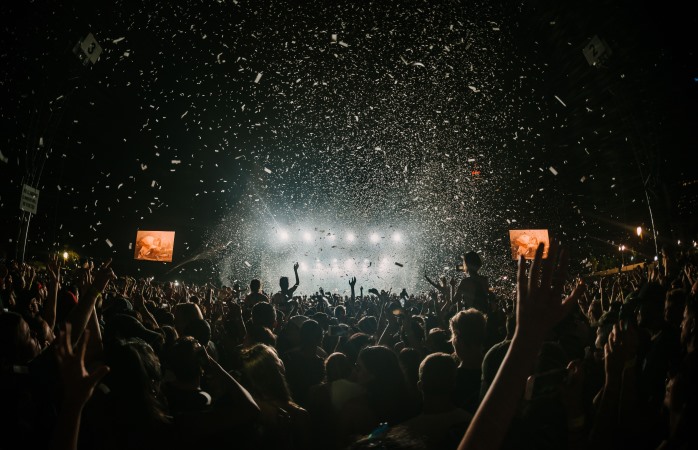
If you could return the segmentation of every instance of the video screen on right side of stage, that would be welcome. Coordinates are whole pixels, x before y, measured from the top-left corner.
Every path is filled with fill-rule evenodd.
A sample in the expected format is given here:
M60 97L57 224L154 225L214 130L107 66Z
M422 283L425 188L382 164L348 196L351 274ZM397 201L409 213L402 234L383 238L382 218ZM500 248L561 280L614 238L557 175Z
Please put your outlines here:
M509 230L511 254L512 254L512 259L517 260L521 255L526 259L533 259L537 248L540 243L545 243L543 258L547 258L550 243L549 239L548 230L536 229L538 230Z

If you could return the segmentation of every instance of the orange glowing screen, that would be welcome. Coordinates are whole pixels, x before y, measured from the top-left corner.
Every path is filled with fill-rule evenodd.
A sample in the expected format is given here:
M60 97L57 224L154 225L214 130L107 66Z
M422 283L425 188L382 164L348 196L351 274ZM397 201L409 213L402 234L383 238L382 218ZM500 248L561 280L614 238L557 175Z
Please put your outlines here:
M165 262L172 262L175 231L148 231L138 230L136 238L134 258L137 260L141 260Z
M545 243L543 258L548 258L549 242L548 230L509 230L511 251L512 257L516 261L520 255L523 255L525 259L534 259L536 250L540 243Z

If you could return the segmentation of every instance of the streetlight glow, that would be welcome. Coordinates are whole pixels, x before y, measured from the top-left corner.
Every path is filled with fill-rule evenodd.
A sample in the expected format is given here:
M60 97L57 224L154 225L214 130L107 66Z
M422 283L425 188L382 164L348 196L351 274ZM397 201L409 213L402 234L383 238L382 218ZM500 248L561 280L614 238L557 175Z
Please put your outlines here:
M67 260L69 256L68 252L66 251L64 251L62 257L63 255L64 260Z
M640 237L641 237L642 233L642 227L640 226L638 226L636 230L637 236Z

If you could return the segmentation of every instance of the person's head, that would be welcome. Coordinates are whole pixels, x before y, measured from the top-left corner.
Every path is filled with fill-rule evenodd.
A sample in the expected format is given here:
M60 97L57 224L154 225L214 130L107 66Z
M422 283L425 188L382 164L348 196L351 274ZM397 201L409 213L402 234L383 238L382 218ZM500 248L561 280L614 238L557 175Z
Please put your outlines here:
M178 381L185 383L193 383L198 386L202 373L201 358L203 348L197 340L190 336L185 336L176 340L174 344L168 352L168 356L166 359L167 365L174 374Z
M418 386L424 397L446 397L450 398L454 391L456 383L457 365L452 355L444 353L433 353L425 358L419 367L419 379Z
M55 337L53 331L49 325L40 315L36 315L35 317L29 318L27 322L30 329L30 334L32 334L36 340L39 347L42 350L49 346L53 341Z
M289 285L290 285L288 277L283 276L285 277L280 277L279 284L280 287L282 291L285 291L289 289Z
M458 312L450 321L450 325L453 347L456 354L462 362L470 361L477 364L477 359L482 357L483 347L486 335L486 318L483 313L473 308L467 310Z
M38 297L34 292L30 291L23 291L17 296L16 303L16 311L21 314L25 319L32 318L38 315L39 311L39 304L37 298Z
M191 336L195 338L203 347L207 346L211 338L211 328L208 322L204 319L194 319L187 325L182 334L184 336Z
M159 346L162 342L163 338L159 333L146 329L140 321L132 315L126 314L118 314L109 318L105 325L104 336L104 341L107 345L113 343L114 341L135 338L141 339L152 346Z
M254 293L260 292L261 288L261 281L257 279L252 279L249 286L250 287L250 291Z
M269 328L256 324L252 324L246 328L246 333L243 345L244 348L248 348L258 344L264 344L272 347L276 347L276 336Z
M325 361L325 369L327 378L327 382L333 382L342 379L348 379L351 377L352 367L346 355L339 352L335 352L328 356Z
M466 271L471 274L477 273L482 266L482 261L479 255L475 251L471 251L466 253L463 258L465 266Z
M258 302L253 306L252 311L251 319L253 324L261 326L266 327L273 330L276 324L276 312L275 307L271 304L267 302Z
M344 305L340 305L334 308L334 316L341 322L346 319L346 309Z
M673 327L679 328L681 324L686 303L686 293L681 289L675 289L667 292L664 304L664 320Z
M40 347L37 341L30 331L30 327L21 315L12 312L0 313L0 365L8 364L12 365L17 364L19 365L27 363L39 354Z
M370 345L374 343L373 337L364 333L353 333L349 338L345 344L343 351L347 356L352 366L356 361L361 350Z
M429 331L427 337L426 344L427 350L431 353L450 353L453 351L453 347L449 341L450 337L449 332L443 329L439 328L434 328Z
M285 377L285 369L283 363L278 356L274 348L268 346L263 344L258 344L242 352L242 360L243 366L242 370L245 382L254 395L267 400L283 402L287 402L292 401L290 393Z
M618 322L619 318L619 312L609 310L602 315L597 324L596 331L595 348L602 350L607 342L614 325Z
M371 384L378 386L387 386L399 380L404 383L403 376L398 358L394 351L386 347L377 345L366 347L360 352L357 362L357 381L364 386Z
M301 325L300 332L300 341L301 347L308 349L314 349L320 345L322 341L323 335L323 331L321 327L317 321L311 319L306 321Z
M369 335L374 335L377 331L378 326L376 318L373 316L366 316L359 320L357 325L360 331Z
M381 421L393 422L400 417L404 418L405 414L409 413L405 408L408 402L408 394L407 387L398 358L394 351L384 346L371 346L365 348L360 352L357 362L356 370L357 382L365 388L367 399L371 408Z
M637 318L638 325L642 328L652 331L658 330L664 322L664 306L665 292L662 286L658 283L653 282L648 284L643 287L639 295L640 299L640 306Z
M407 383L413 387L416 385L418 378L419 367L422 357L419 351L413 348L407 347L401 350L398 356L398 359Z
M175 306L174 313L175 328L180 336L192 321L204 318L198 305L191 303L182 303Z
M110 371L104 379L104 383L109 387L112 410L114 415L117 419L136 426L147 426L154 421L159 422L167 421L164 407L158 399L161 376L160 362L152 348L144 340L136 339L118 340L105 347L105 362L110 367Z

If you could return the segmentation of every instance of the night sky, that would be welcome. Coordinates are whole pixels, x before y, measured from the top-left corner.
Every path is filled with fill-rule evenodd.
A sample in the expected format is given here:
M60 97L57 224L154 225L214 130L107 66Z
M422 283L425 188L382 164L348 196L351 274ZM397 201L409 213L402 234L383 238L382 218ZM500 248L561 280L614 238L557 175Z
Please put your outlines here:
M19 228L19 192L28 180L41 190L38 215L32 218L27 255L40 257L49 249L70 249L98 259L112 256L120 273L162 274L194 257L169 275L224 281L260 275L272 281L290 261L324 259L329 254L362 258L369 245L351 249L341 238L351 230L362 243L376 231L394 281L419 276L425 269L435 276L455 264L458 255L472 249L482 252L491 277L510 275L508 228L545 228L572 247L578 259L617 252L617 244L626 243L650 258L654 253L650 239L632 241L636 225L651 228L645 185L661 239L696 238L676 200L686 195L680 184L695 179L698 112L697 20L684 5L661 10L630 1L553 2L439 1L228 1L6 2L2 3L1 94L0 229L6 255L14 258ZM172 265L132 261L131 245L137 229L176 230L175 259ZM71 48L91 31L104 49L96 65L83 67ZM595 34L607 42L613 53L601 67L589 67L581 50ZM279 247L278 234L284 230L295 240L308 231L312 240ZM393 232L405 235L400 246L388 244Z

